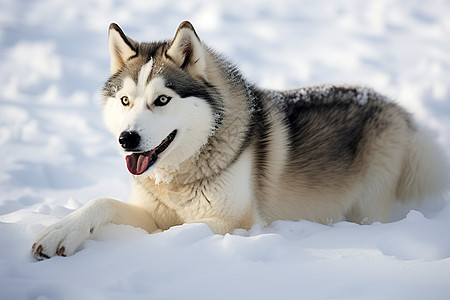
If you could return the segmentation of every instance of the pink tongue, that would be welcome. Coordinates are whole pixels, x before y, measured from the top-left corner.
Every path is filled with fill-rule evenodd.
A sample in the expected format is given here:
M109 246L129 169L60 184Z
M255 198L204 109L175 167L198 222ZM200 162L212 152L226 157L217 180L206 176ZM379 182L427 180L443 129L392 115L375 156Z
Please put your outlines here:
M134 153L130 155L126 156L126 161L129 172L135 175L140 175L145 172L148 168L153 153L152 152L148 152L146 153L140 154Z

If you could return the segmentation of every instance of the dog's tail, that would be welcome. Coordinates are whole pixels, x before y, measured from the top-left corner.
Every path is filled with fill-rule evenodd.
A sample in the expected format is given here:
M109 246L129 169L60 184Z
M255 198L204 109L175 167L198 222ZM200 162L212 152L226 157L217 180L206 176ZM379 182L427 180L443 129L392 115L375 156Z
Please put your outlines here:
M415 201L421 203L425 200L432 200L437 199L441 200L448 195L450 184L450 169L447 155L436 141L431 138L432 134L421 127L414 135L407 155L403 165L403 171L397 186L397 199L404 203Z

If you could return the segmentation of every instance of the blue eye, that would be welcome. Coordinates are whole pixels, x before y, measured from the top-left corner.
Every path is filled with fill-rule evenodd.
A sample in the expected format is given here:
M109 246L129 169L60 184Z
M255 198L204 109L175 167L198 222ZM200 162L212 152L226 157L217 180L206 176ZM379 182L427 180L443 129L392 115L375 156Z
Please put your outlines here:
M158 96L154 102L154 105L157 106L163 106L169 103L172 98L166 95L161 95L159 96Z

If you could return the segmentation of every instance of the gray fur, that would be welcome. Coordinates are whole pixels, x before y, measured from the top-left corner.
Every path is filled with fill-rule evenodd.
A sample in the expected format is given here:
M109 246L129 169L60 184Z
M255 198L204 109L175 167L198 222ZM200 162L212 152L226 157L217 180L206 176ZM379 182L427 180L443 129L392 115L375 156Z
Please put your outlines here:
M283 219L297 220L302 218L325 223L347 218L361 221L367 216L360 216L356 203L360 197L380 183L374 179L372 188L370 179L362 187L361 178L365 178L378 157L386 159L401 159L412 145L407 140L414 135L417 129L409 113L383 96L368 88L340 86L316 86L287 91L277 91L263 90L247 82L235 66L206 46L205 50L214 61L209 67L220 79L195 78L184 67L189 63L184 60L181 67L167 63L167 50L171 45L171 41L139 44L136 57L110 78L105 87L105 95L109 95L110 86L125 74L137 80L137 70L151 58L155 60L152 75L164 76L168 86L183 97L195 96L209 102L218 116L214 133L194 159L195 166L185 168L188 173L180 171L173 180L182 185L192 184L192 180L199 181L206 180L212 176L219 176L238 160L243 152L250 148L254 155L254 187L258 209L264 220ZM277 166L283 171L274 177L272 157L273 137L281 127L286 133L284 144L286 159L282 166ZM352 197L339 210L323 214L314 212L315 202L320 208L327 201L333 202L333 198ZM240 99L242 112L230 107L229 99L220 93L223 89L231 90L231 96ZM389 150L379 148L384 138L391 148L398 138L402 148L389 157ZM386 170L386 175L399 182L402 170ZM386 220L386 216L374 214L370 220ZM396 182L387 183L386 189L395 189ZM203 173L192 170L197 166L202 166ZM220 163L210 157L222 156ZM405 168L400 161L397 168ZM391 204L393 199L383 199Z
M173 179L179 184L191 184L194 177L196 181L219 175L233 164L247 148L251 148L254 153L254 189L257 195L258 208L266 221L277 219L306 219L326 223L346 218L360 221L365 218L350 216L355 210L352 203L357 199L350 200L348 206L338 212L318 217L314 212L314 202L328 201L342 190L345 197L364 197L364 187L356 196L346 190L355 189L359 179L364 178L371 165L378 163L372 160L386 150L374 148L374 144L382 143L381 136L394 144L400 131L403 136L413 136L417 128L409 113L385 97L368 88L345 86L315 86L286 91L263 90L247 82L235 66L209 48L204 48L215 61L213 68L222 80L221 82L209 81L205 78L194 78L184 69L185 61L181 67L168 64L165 54L171 41L153 43L140 43L137 49L137 56L109 79L105 86L105 95L109 95L110 86L120 85L120 77L127 76L137 80L137 70L151 58L155 60L152 75L164 76L168 86L183 97L195 96L209 102L218 116L214 133L195 158L195 164L209 170L200 176L195 170L191 175L181 172ZM273 179L270 147L274 147L272 137L281 126L287 132L285 165L281 166L283 172ZM223 85L222 89L228 89L244 103L245 113L237 113L228 107L228 99L220 94L218 85ZM220 163L211 160L211 153L223 157ZM276 114L278 125L268 119ZM402 151L405 155L410 146L407 142ZM375 220L386 220L386 216L374 216ZM402 170L394 170L395 176L400 176ZM308 203L306 210L302 202ZM276 195L269 199L267 195Z
M250 229L255 224L265 225L279 219L296 221L302 219L328 224L342 220L364 223L388 220L394 201L422 201L448 192L448 170L446 158L440 148L404 109L371 89L347 86L316 86L287 91L274 91L261 89L245 80L237 68L201 42L190 22L182 22L173 40L153 43L136 43L125 35L116 24L110 26L111 75L103 89L105 123L116 137L131 128L143 136L138 152L124 151L127 158L141 158L139 170L128 168L133 175L130 204L107 198L95 199L77 211L43 231L33 246L33 254L37 259L73 254L90 232L107 223L126 224L143 228L150 233L188 222L204 222L217 234L231 233L238 228ZM174 98L168 105L152 105L162 93L168 93ZM169 145L166 136L171 132L178 132ZM151 165L145 161L146 153L154 154ZM165 149L155 154L158 147L163 143ZM120 99L130 96L125 103Z

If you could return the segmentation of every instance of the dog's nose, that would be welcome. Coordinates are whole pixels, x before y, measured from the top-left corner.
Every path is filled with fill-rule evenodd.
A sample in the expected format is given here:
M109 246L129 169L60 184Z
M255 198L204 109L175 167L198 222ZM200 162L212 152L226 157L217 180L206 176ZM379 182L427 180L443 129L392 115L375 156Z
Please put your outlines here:
M140 137L138 133L134 131L125 131L120 134L119 138L119 142L122 147L126 150L132 150L136 149L139 144L140 140Z

